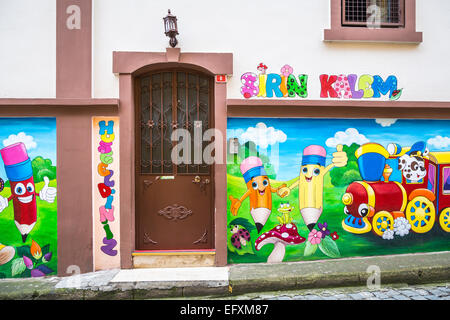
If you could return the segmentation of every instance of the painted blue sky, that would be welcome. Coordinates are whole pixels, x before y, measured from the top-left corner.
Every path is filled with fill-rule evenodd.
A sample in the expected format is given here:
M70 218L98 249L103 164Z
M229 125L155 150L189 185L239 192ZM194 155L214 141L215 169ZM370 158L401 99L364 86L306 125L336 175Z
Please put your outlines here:
M18 136L21 132L25 133L27 139L26 143L29 157L33 159L37 156L41 156L45 158L51 159L53 164L56 165L56 118L0 118L0 149L5 146L5 140L13 141L15 137L9 137L12 135ZM0 156L0 177L6 181L7 179L4 167L3 161Z
M227 139L238 137L241 143L252 139L264 147L268 145L267 149L258 148L270 156L272 146L268 143L278 141L279 157L277 175L277 180L288 180L294 178L299 172L303 149L307 146L313 144L321 145L327 149L327 164L331 163L331 154L337 150L333 146L337 142L350 142L355 139L360 144L371 141L378 143L386 147L390 143L397 143L404 147L410 146L418 141L426 141L429 151L450 151L450 120L429 120L379 119L377 124L376 119L320 119L248 118L228 118ZM261 135L257 137L251 134L258 130L249 130L249 128L256 128L258 123L264 123L267 128L274 127L270 131L266 140L260 137L264 131L264 126L259 125ZM272 161L276 166L276 159L271 157ZM391 178L396 179L395 172ZM390 167L396 168L396 165Z

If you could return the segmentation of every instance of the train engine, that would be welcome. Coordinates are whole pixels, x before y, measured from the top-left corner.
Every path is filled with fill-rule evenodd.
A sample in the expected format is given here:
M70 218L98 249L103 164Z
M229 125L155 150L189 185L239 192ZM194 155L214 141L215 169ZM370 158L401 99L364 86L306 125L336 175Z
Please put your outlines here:
M409 234L409 229L416 233L425 233L431 230L437 220L444 232L450 232L450 193L446 192L450 189L450 183L446 184L450 179L450 175L445 173L450 171L450 152L429 152L424 141L418 141L413 146L403 148L396 144L390 144L387 149L376 143L368 143L361 146L355 153L357 159L362 181L355 181L348 186L342 200L347 217L342 221L343 230L353 233L360 234L372 231L376 234L384 237L386 231L394 229L394 220L397 225L395 233L401 235ZM396 181L389 181L393 169L386 163L386 159L398 159L398 169L401 173L401 183ZM397 222L397 218L403 218Z
M352 183L347 187L346 192L342 197L342 201L345 205L344 212L348 215L342 222L343 229L352 233L360 234L372 231L381 237L387 229L392 229L393 225L393 219L403 216L404 217L403 213L407 204L407 196L405 188L398 182L394 181L389 181L389 177L393 170L386 164L386 159L389 158L389 152L382 146L375 143L367 143L359 148L355 153L357 158L361 176L364 181L357 181ZM382 175L385 181L380 181Z

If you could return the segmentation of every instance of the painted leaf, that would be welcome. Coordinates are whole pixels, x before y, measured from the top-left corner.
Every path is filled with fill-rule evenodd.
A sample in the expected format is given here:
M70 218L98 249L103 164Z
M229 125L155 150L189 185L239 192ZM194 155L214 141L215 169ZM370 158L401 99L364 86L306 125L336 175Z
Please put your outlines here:
M227 241L227 246L229 251L231 252L235 252L239 255L243 255L247 253L250 254L254 254L252 241L248 241L246 245L241 247L241 249L238 249L232 245L231 238L234 235L230 232L228 232Z
M402 93L402 90L404 89L398 89L400 90L395 90L392 94L390 98L390 100L393 100L394 101L399 99Z
M19 257L27 256L27 257L31 258L30 251L30 246L26 245L24 246L18 247L16 250Z
M42 248L42 255L45 255L50 252L50 245L48 244L43 247Z
M316 252L318 244L312 244L308 241L307 240L304 252L304 256L308 256L312 255Z
M24 272L26 268L25 262L24 262L23 258L20 257L15 259L12 262L11 269L11 273L12 277L13 277L20 274Z
M336 258L340 257L340 253L337 244L328 236L324 238L319 245L319 249L326 255L332 258Z
M35 269L38 269L46 275L51 273L54 272L53 270L45 265L40 265Z
M256 228L254 226L254 225L248 222L248 220L244 218L237 218L233 220L229 223L230 227L232 225L239 225L243 227L249 231L251 231Z

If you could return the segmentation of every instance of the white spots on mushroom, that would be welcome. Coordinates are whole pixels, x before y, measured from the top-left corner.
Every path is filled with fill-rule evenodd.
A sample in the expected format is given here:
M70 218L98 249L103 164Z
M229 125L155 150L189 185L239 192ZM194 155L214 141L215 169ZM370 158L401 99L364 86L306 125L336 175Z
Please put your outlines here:
M278 262L282 262L285 254L285 245L294 245L299 244L305 241L306 239L300 236L294 223L289 223L287 224L279 225L275 227L271 230L262 234L255 242L255 249L258 251L264 246L269 243L274 244L274 248L268 258L267 262L270 263Z

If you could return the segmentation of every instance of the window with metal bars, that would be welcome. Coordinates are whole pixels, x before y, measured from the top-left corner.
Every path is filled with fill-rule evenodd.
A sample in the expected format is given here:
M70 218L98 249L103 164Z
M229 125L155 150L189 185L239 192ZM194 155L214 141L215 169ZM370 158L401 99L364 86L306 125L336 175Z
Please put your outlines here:
M141 128L136 133L138 142L137 147L140 153L140 174L208 174L211 166L204 163L197 163L194 158L194 141L191 139L191 151L189 163L174 164L171 158L172 149L176 143L171 140L172 133L175 129L182 128L189 131L191 138L195 137L194 126L200 126L199 130L203 134L211 125L211 116L210 112L212 95L212 78L196 72L187 72L183 70L175 70L171 71L158 72L138 78L139 96L139 103L136 116ZM202 149L206 146L208 142L202 142ZM183 157L184 149L179 154Z
M342 0L342 26L352 26L359 27L363 26L370 27L404 27L404 0Z

